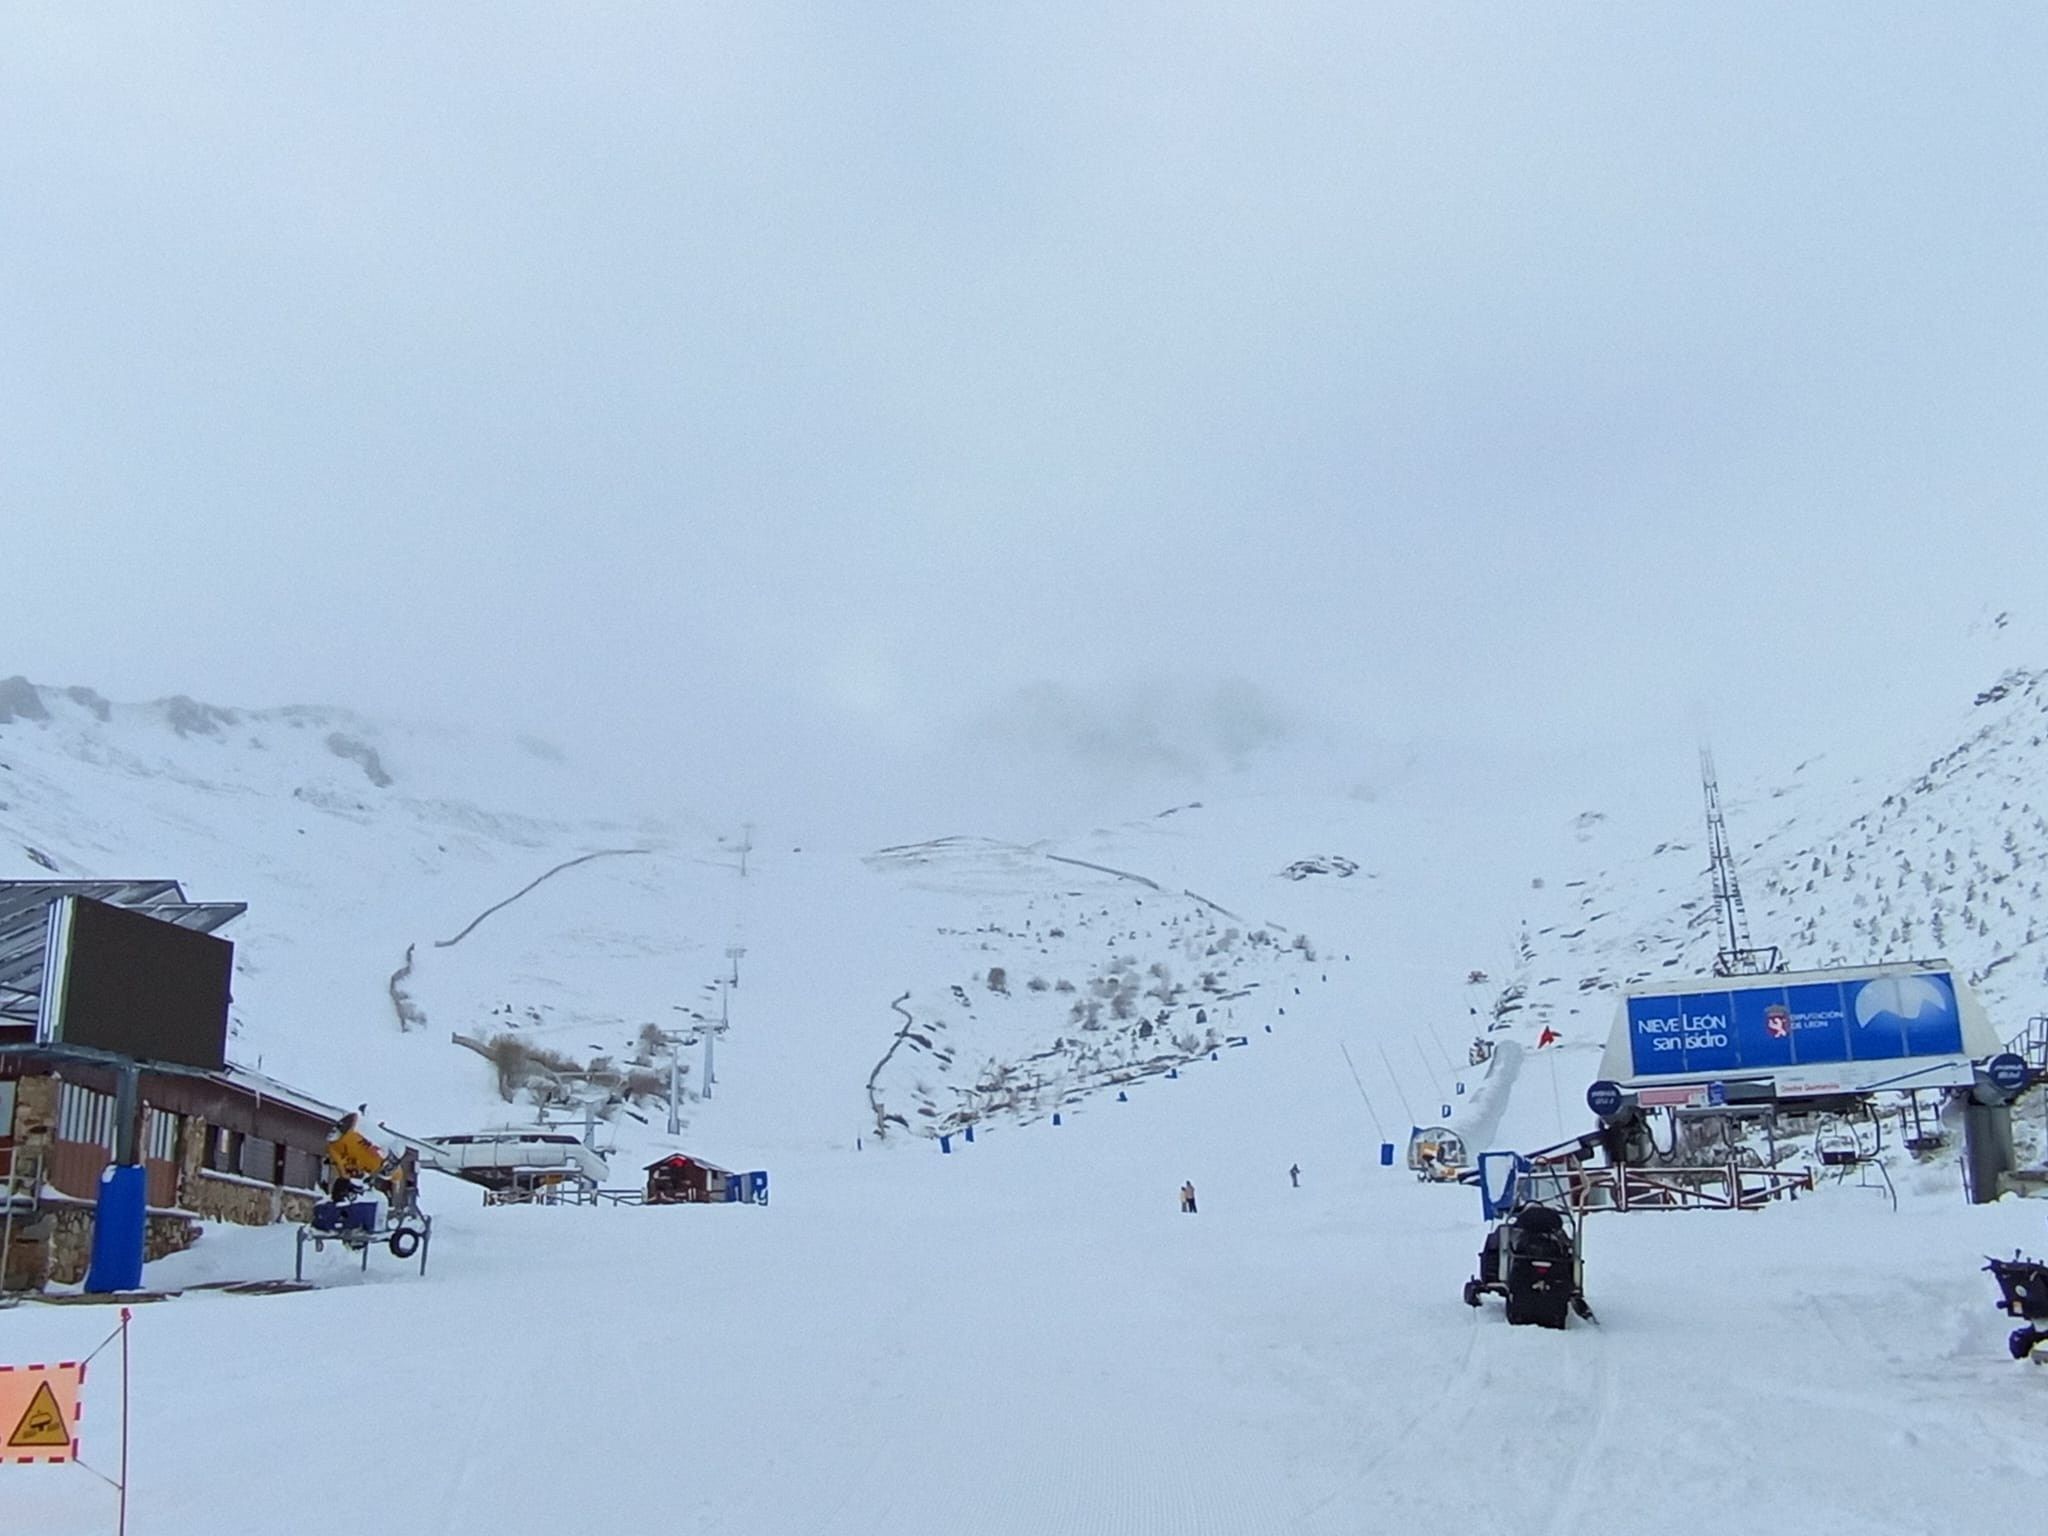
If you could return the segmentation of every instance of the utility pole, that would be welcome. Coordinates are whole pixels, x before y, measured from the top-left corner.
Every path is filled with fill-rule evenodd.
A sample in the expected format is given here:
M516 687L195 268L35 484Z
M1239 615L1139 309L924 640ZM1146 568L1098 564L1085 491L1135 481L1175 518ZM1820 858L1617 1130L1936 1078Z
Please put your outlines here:
M740 875L744 878L747 873L747 859L751 849L751 836L754 829L754 824L747 823L743 825L743 836L738 850L740 855Z

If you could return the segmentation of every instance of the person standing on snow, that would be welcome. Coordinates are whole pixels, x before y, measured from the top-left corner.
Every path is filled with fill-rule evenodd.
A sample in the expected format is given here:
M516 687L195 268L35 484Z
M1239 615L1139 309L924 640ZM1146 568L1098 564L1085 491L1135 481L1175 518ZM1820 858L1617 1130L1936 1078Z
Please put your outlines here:
M1193 1214L1197 1212L1196 1198L1194 1186L1190 1181L1183 1183L1180 1190L1181 1210L1185 1213Z
M1289 1168L1289 1174L1292 1188L1299 1188L1299 1176L1301 1171L1297 1162Z

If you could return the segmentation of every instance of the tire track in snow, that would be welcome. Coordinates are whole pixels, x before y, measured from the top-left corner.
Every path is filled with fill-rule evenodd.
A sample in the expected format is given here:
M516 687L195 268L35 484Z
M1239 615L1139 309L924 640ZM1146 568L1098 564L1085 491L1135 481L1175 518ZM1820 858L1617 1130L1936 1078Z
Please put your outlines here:
M1605 1464L1617 1405L1616 1369L1608 1341L1597 1328L1589 1329L1587 1343L1595 1352L1593 1420L1585 1434L1578 1438L1571 1463L1549 1517L1542 1528L1543 1536L1563 1536L1588 1529L1584 1506L1597 1469Z
M485 909L450 939L433 941L436 948L451 948L458 944L493 914L516 902L553 876L581 864L600 858L651 853L652 848L601 849L572 858L552 867L506 898ZM407 945L403 964L387 979L387 992L401 1031L426 1026L427 1017L406 985L414 969L417 944Z
M1155 880L1137 873L1072 857L1049 853L1042 853L1035 849L1026 848L1019 851L1034 854L1049 861L1070 865L1109 875L1116 878L1138 883L1161 894L1171 894ZM1185 889L1179 894L1233 921L1244 922L1244 918L1194 891ZM1269 924L1270 927L1281 928L1279 924Z
M1477 1395L1478 1387L1471 1375L1471 1364L1480 1331L1480 1312L1474 1308L1464 1347L1453 1367L1443 1373L1437 1391L1419 1407L1409 1406L1401 1429L1391 1437L1351 1475L1360 1484L1426 1433L1438 1433L1437 1427L1447 1422L1463 1423L1467 1416L1460 1410ZM1356 1489L1348 1489L1332 1494L1300 1513L1304 1521L1341 1496L1350 1497Z
M910 1036L915 1022L914 1016L903 1005L913 994L908 989L889 1005L905 1021L889 1048L875 1065L868 1078L866 1088L875 1121L875 1133L880 1140L887 1137L888 1118L877 1092L877 1084L881 1075L897 1052ZM907 1134L910 1128L907 1122L898 1117Z
M633 855L643 855L653 852L649 847L598 850L569 859L549 869L510 896L485 909L451 939L433 941L436 948L450 948L458 944L493 914L518 901L547 880L564 871L599 858Z

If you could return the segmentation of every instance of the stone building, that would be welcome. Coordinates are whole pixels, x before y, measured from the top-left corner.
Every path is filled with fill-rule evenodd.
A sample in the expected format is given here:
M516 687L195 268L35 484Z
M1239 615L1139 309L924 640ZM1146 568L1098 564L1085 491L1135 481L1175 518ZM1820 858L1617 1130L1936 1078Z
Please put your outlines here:
M149 1184L146 1257L154 1259L191 1245L202 1219L253 1225L309 1219L321 1182L326 1133L342 1111L238 1066L212 1073L160 1063L140 1067L138 1147ZM0 1231L8 1225L5 1289L27 1289L82 1280L90 1253L92 1218L101 1172L112 1161L117 1140L118 1078L125 1063L111 1056L61 1047L0 1046Z
M154 1258L190 1245L202 1219L254 1224L308 1218L321 1181L325 1135L341 1112L225 1059L233 946L213 936L245 910L241 903L191 902L175 880L56 880L0 882L0 1254L0 1287L15 1289L79 1281L86 1271L101 1173L119 1154L145 1166L147 1191L145 1257Z

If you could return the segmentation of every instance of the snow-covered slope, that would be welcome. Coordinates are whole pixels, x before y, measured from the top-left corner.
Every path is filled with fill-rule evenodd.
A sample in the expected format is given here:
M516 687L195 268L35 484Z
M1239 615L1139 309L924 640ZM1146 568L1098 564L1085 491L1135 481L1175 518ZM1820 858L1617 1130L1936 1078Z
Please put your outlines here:
M603 795L558 754L309 709L242 711L178 700L134 707L14 680L0 724L0 868L18 876L174 874L194 896L250 902L239 925L234 1054L315 1091L421 1129L532 1111L500 1102L492 1066L451 1041L512 1032L557 1055L659 1073L666 1050L647 1051L648 1028L684 1035L723 1013L718 1094L703 1102L701 1056L690 1055L691 1133L763 1157L774 1145L930 1134L992 1119L1031 1117L1234 1050L1289 1016L1332 1031L1359 1030L1390 1137L1453 1089L1464 1051L1446 947L1477 952L1457 922L1420 916L1443 835L1428 815L1345 798L1272 797L1178 804L1139 820L1022 846L962 835L874 850L835 845L832 828L759 827L742 861L739 830L599 813ZM645 1094L617 1122L631 1145L660 1114Z
M710 946L717 934L657 933L647 876L596 860L576 868L572 899L554 902L554 921L580 935L567 946L589 985L538 982L529 974L554 937L546 927L500 915L451 951L437 990L434 940L454 936L477 914L563 862L603 850L680 870L716 840L667 824L605 820L590 814L590 789L545 746L485 745L447 733L377 727L339 711L304 709L233 711L180 699L139 706L110 705L88 690L35 689L18 679L0 687L0 872L17 878L154 873L180 878L195 897L247 900L250 914L229 933L238 943L233 1055L339 1100L376 1099L381 1112L412 1121L472 1116L489 1069L449 1047L450 1032L482 1028L505 999L516 999L522 1017L559 1032L584 1032L676 985L673 951ZM570 887L569 872L524 900L533 912ZM604 963L625 951L650 958L642 967ZM618 916L583 935L589 911ZM401 977L408 948L423 957ZM655 968L663 984L635 988Z
M684 1034L726 1013L710 1100L693 1047L684 1147L775 1176L768 1210L477 1210L466 1187L431 1180L439 1222L429 1277L325 1264L315 1295L149 1308L138 1320L136 1476L161 1531L257 1532L298 1517L339 1465L372 1468L393 1528L515 1535L585 1521L595 1486L620 1531L1395 1531L1426 1521L1475 1532L1577 1529L1623 1507L1678 1533L1792 1519L1857 1533L1943 1528L1960 1493L1992 1529L2030 1518L2040 1384L2010 1367L1977 1255L2030 1241L2031 1209L1963 1207L1950 1169L1903 1185L1900 1210L1848 1187L1755 1216L1597 1217L1588 1262L1600 1330L1538 1336L1457 1304L1480 1232L1470 1192L1419 1186L1376 1154L1415 1125L1447 1121L1476 1145L1533 1145L1586 1128L1582 1094L1626 978L1706 964L1714 948L1690 749L1670 754L1670 782L1587 755L1440 753L1372 795L1248 783L1100 825L1054 817L1031 844L932 827L878 849L813 825L743 829L623 814L563 755L321 712L108 705L89 695L0 687L0 872L177 875L198 898L239 899L236 1055L419 1131L534 1114L499 1097L492 1065L450 1039L516 1032L561 1055L630 1067L647 1026ZM1980 978L1995 1017L2017 1028L2043 989L2031 903L2040 828L2025 785L2041 743L2042 687L2017 674L1897 766L1816 760L1767 789L1726 754L1721 773L1756 937L1808 964L1941 948ZM288 1232L219 1232L151 1273L165 1287L289 1272ZM18 1359L91 1348L80 1308L11 1315ZM238 1431L225 1452L187 1407L233 1342ZM657 1096L613 1113L619 1168L669 1145ZM94 1529L94 1486L35 1487L32 1529ZM388 1406L373 1423L408 1425L396 1464L383 1428L305 1434L335 1393ZM547 1399L569 1427L542 1457L504 1425ZM679 1423L718 1447L667 1475ZM1173 1210L1182 1179L1199 1187L1199 1216Z
M1026 845L961 834L873 849L844 846L829 826L740 829L617 813L600 782L542 743L495 743L318 709L231 710L179 699L132 706L13 679L0 688L0 872L175 876L202 899L240 899L235 1054L245 1061L419 1129L531 1113L502 1103L493 1066L458 1045L510 1031L577 1064L643 1074L618 1127L636 1150L663 1112L666 1054L649 1029L684 1037L723 1013L715 1097L703 1102L701 1052L688 1054L691 1130L764 1156L777 1144L928 1135L994 1120L1030 1118L1261 1043L1276 1028L1318 1030L1376 1138L1447 1118L1472 1138L1542 1139L1581 1127L1578 1100L1623 982L1664 971L1704 971L1718 942L1692 785L1643 786L1592 753L1579 762L1446 759L1382 798L1276 792L1209 797ZM1912 772L1810 761L1764 791L1723 767L1755 939L1782 944L1795 965L1944 954L1978 979L1995 1018L2015 1029L2048 1002L2048 930L2035 921L2047 820L2030 797L2048 697L2037 673L2013 670L1922 734L1935 741ZM1481 1069L1466 1064L1474 1036L1531 1049L1546 1026L1564 1037L1501 1128L1516 1051Z

